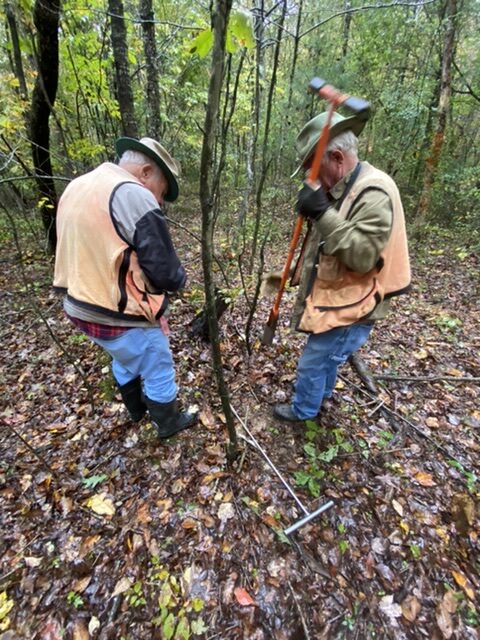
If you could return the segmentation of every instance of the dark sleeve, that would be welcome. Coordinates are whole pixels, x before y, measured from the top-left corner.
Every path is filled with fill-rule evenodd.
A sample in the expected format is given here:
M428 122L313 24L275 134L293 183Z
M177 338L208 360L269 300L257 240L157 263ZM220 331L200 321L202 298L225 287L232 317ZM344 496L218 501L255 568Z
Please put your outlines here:
M165 219L159 208L146 212L136 223L133 239L133 246L137 254L140 266L155 291L176 291L184 287L186 280L186 273L175 251Z

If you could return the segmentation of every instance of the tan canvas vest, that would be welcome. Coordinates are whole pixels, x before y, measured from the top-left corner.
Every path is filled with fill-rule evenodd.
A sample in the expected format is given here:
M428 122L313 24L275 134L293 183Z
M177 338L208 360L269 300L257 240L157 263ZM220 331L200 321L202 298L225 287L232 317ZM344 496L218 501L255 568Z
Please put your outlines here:
M384 191L391 199L393 210L393 219L390 237L375 267L365 274L357 273L347 268L337 257L320 254L312 287L305 301L305 308L297 326L299 330L311 333L322 333L336 327L349 325L367 319L378 304L387 298L402 294L408 291L411 278L403 208L398 190L393 180L386 174L366 163L362 163L362 168L358 177L338 211L340 217L347 219L356 200L365 190L373 187Z
M113 318L135 320L145 318L152 323L161 316L168 302L164 295L148 293L147 281L138 263L137 256L131 247L118 235L111 218L109 204L115 189L126 181L141 184L128 172L114 164L104 163L94 170L74 180L65 190L59 202L57 216L57 244L54 283L55 288L65 291L72 300L80 305L102 313Z

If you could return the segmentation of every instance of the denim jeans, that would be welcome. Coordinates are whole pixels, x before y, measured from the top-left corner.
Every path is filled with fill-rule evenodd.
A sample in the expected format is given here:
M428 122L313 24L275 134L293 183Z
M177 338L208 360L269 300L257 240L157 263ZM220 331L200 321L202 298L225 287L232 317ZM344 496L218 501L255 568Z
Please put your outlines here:
M346 361L350 355L362 346L367 340L372 328L372 324L356 324L345 327L336 328L324 333L310 335L300 358L297 369L297 377L293 402L293 409L296 415L302 420L314 418L319 412L323 399L331 396L335 386L338 366Z
M112 372L117 383L121 386L140 376L143 380L145 394L151 400L162 403L167 403L176 398L177 390L173 361L168 338L159 327L133 328L113 339L104 339L90 338L97 344L103 348L112 358Z

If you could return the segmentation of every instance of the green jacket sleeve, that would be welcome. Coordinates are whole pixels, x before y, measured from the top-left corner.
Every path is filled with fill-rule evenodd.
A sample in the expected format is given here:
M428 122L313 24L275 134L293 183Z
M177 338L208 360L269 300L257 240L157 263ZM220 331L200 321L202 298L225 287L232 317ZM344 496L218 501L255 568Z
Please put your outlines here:
M340 218L336 209L332 207L315 223L324 242L323 253L327 255L334 255L339 259L350 269L358 273L366 273L374 267L389 238L392 226L393 211L390 199L386 193L378 189L368 189L358 199L354 205L347 220Z

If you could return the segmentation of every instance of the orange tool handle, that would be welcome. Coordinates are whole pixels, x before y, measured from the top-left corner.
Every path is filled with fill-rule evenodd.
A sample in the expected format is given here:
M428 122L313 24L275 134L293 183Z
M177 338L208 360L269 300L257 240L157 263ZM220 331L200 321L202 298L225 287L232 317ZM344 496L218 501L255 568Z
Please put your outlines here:
M291 239L287 258L282 273L280 285L270 315L268 324L278 317L280 304L286 282L288 278L290 268L298 241L300 237L304 220L303 216L298 215L293 234Z

